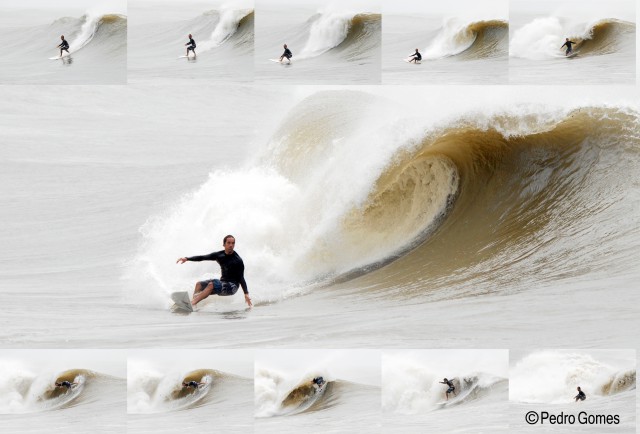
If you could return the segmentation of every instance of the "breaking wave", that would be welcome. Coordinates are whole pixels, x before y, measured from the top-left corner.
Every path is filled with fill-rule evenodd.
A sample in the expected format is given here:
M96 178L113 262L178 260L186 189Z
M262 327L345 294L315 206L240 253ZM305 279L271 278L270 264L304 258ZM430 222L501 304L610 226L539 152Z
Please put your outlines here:
M573 50L583 56L589 56L602 55L625 51L631 48L635 49L635 23L613 19L602 19L594 22L573 24L561 18L554 16L536 19L521 28L516 30L510 42L510 55L514 57L520 57L532 59L544 59L564 57L564 49L559 48L567 38L576 43Z
M33 373L24 369L13 369L8 373L5 369L5 374L0 382L0 413L28 413L63 410L70 407L83 405L99 399L102 394L111 393L111 390L121 381L113 377L88 370L80 369L73 369L61 372L53 372ZM56 382L68 381L76 384L69 389L55 386Z
M479 21L468 23L462 23L456 20L449 20L438 33L434 40L425 50L422 56L426 59L437 59L454 56L458 59L468 60L506 56L508 43L508 22L499 20Z
M636 375L635 368L617 366L601 361L590 355L577 353L550 351L541 351L526 356L513 367L510 372L510 384L509 395L511 400L527 403L551 403L556 404L572 402L579 386L586 394L588 399L600 399L636 388Z
M344 53L348 57L358 57L363 55L374 47L378 45L381 28L381 14L360 14L331 12L318 14L312 17L306 25L311 25L310 30L302 29L308 32L308 38L306 43L299 55L293 57L300 59L310 58L319 56L331 50Z

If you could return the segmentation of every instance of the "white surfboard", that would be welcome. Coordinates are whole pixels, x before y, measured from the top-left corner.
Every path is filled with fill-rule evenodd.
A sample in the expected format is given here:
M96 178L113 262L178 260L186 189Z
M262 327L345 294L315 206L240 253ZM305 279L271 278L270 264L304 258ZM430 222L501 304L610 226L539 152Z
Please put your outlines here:
M197 57L195 56L187 55L183 55L178 57L179 59L181 58L185 58L194 59Z
M565 56L566 58L570 58L574 57L579 53L576 51L572 51L570 54Z
M422 61L412 62L412 58L406 58L408 59L403 59L404 62L411 63L420 64L421 62Z
M174 302L177 309L188 312L193 312L193 308L189 299L188 292L184 291L182 292L175 292L171 294L171 297Z
M58 60L63 58L66 57L70 56L71 53L65 53L61 56L58 56L49 58L49 60Z
M281 61L278 59L268 59L271 61L276 63L285 64L291 64L291 60L289 58L288 60L284 59Z

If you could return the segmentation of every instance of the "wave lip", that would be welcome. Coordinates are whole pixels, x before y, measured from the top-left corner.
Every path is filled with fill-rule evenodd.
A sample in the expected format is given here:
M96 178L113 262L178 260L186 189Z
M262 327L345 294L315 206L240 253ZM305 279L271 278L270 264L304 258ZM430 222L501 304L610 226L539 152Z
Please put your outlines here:
M317 14L310 19L311 25L307 41L297 58L302 59L317 57L331 50L340 51L361 51L360 55L371 50L372 45L376 45L376 38L379 37L381 25L381 14L356 13L350 12L330 12Z
M116 32L126 30L127 19L126 16L118 14L93 15L87 14L81 17L82 24L73 34L73 38L69 44L69 49L70 53L76 52L88 45L94 38L98 39L103 36L107 37Z
M537 18L516 31L511 39L509 51L511 56L539 60L565 57L564 50L560 48L567 37L576 43L573 48L575 52L579 52L580 56L590 56L610 54L623 51L628 47L635 44L635 24L612 18L598 20L593 22L573 24L564 19L553 16L551 17Z
M224 8L214 13L218 18L214 28L209 38L199 43L198 46L201 52L210 50L225 44L230 43L236 45L243 45L249 42L253 44L254 13L254 9L238 9Z
M508 43L508 22L500 20L477 21L469 23L463 23L453 19L446 22L433 41L424 51L423 58L432 60L455 56L457 59L468 60L505 56L507 52L506 48Z

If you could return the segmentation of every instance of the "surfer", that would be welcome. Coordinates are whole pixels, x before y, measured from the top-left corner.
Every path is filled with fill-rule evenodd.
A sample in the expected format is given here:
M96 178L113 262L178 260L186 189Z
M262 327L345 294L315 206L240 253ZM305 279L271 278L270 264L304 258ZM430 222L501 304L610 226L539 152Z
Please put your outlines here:
M317 386L317 390L320 390L325 383L325 381L322 376L320 376L312 379L312 384L315 386L313 387Z
M584 401L586 398L586 394L582 391L580 387L577 387L578 393L574 398L576 403L577 402L580 400L580 401Z
M183 380L182 385L185 389L186 388L192 387L190 388L197 389L198 387L206 383L200 383L193 380L188 382L184 381Z
M282 62L283 58L287 57L286 58L290 61L290 60L292 56L292 52L288 49L287 44L284 44L284 51L282 55L280 57L279 61Z
M190 33L188 36L189 40L189 42L184 46L187 46L187 50L186 54L187 58L189 55L189 51L193 51L194 57L196 57L196 51L195 53L196 44Z
M576 44L576 42L570 41L569 38L566 38L566 40L564 44L560 47L561 49L565 46L567 47L565 55L567 56L573 52L572 48L572 44Z
M409 63L413 62L416 63L420 61L421 61L422 57L420 53L418 48L416 48L415 53L411 56L410 56L408 61Z
M226 235L223 240L223 244L224 250L201 256L183 257L177 260L177 264L182 264L188 261L200 262L209 260L218 262L221 269L221 275L220 279L213 279L197 282L195 288L193 298L191 302L193 306L213 293L220 296L228 296L233 295L237 292L238 286L242 287L247 305L251 308L252 304L244 276L244 263L240 256L234 251L235 243L235 238L231 235Z
M70 382L66 380L61 382L56 382L55 385L57 387L66 387L67 389L71 389L72 387L77 385L79 383L71 382Z
M455 397L456 395L455 390L455 386L452 381L447 379L446 377L443 382L438 382L441 384L445 384L449 387L448 388L445 394L446 398L447 401L449 393L453 393Z
M69 54L70 54L68 50L69 48L69 43L65 39L64 35L61 35L61 38L62 42L56 47L59 48L60 48L60 57L62 57L63 53L63 51L66 51L68 55Z

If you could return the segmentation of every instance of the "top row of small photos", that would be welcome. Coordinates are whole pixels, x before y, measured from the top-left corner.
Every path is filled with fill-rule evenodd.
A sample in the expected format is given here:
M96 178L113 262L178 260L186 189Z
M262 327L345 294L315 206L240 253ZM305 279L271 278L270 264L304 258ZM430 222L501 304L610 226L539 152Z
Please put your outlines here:
M155 84L168 85L249 83L268 84L437 84L636 84L636 0L585 1L581 0L457 0L442 2L418 0L128 0L57 0L24 0L0 6L0 36L5 42L20 38L18 46L0 53L0 84Z

